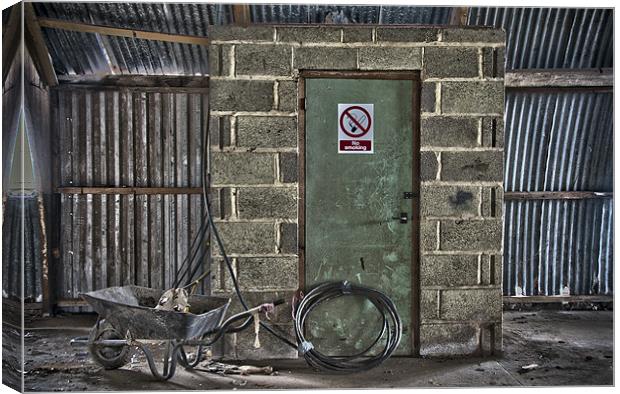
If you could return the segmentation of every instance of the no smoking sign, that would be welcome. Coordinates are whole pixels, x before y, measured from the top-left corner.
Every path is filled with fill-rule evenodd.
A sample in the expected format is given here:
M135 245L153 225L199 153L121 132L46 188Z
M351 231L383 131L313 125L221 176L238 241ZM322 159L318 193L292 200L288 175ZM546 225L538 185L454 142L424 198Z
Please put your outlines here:
M373 144L374 110L374 104L338 104L338 152L348 154L372 154L374 148Z

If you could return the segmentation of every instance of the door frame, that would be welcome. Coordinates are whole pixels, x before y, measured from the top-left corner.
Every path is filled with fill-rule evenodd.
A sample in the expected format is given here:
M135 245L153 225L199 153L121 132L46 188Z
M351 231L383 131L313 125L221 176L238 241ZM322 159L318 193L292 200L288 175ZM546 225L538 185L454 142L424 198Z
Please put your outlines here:
M417 224L412 228L411 251L411 320L412 356L420 356L420 299L421 295L420 286L420 228L419 224L420 212L420 148L421 78L420 71L330 71L300 70L297 86L298 98L297 106L298 116L298 235L297 239L298 253L298 271L299 289L305 289L305 226L306 176L305 166L306 154L306 110L305 106L306 100L305 80L309 78L336 79L364 79L387 80L411 80L413 88L411 105L412 111L412 178L411 221Z

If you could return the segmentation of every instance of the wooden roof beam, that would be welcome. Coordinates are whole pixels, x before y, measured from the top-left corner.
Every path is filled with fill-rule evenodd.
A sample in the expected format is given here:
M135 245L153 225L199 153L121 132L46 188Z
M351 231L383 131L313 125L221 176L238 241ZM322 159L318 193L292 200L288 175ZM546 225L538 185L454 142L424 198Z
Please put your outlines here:
M613 68L603 68L599 69L534 69L512 70L506 72L505 77L505 85L507 89L548 88L613 88L614 77L613 72Z
M24 2L24 12L25 30L24 34L25 42L28 47L31 56L39 73L41 78L45 81L48 86L52 87L58 85L58 81L46 43L35 13L32 3Z
M450 20L449 24L451 25L455 25L462 26L467 25L467 19L469 8L470 7L454 7L451 9Z
M112 36L142 39L186 44L205 45L209 45L209 39L206 37L187 35L164 33L150 31L122 28L100 25L82 23L50 18L39 18L39 24L43 27L78 32L98 34Z
M235 24L242 26L248 26L251 22L251 17L250 8L249 4L237 4L232 6L233 10L233 19Z
M16 55L21 42L21 25L22 17L21 2L11 6L9 17L5 28L3 32L2 43L2 54L3 58L2 65L2 82L5 82Z

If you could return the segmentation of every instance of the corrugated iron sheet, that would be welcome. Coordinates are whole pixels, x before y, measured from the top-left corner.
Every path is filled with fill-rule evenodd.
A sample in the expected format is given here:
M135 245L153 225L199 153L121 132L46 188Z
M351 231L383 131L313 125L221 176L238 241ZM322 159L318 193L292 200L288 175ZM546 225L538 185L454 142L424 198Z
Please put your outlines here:
M505 191L613 191L613 93L568 92L564 93L541 93L509 92L506 95L505 179Z
M42 232L37 199L36 195L9 195L5 198L3 210L3 233L2 238L3 246L2 261L3 272L2 279L3 297L15 300L21 300L23 282L24 302L41 302L42 298L41 274L42 260ZM22 275L22 263L23 265L23 278Z
M404 7L382 6L348 6L326 5L250 5L252 23L347 23L370 24L444 24L449 22L451 7Z
M57 137L60 141L59 155L62 186L201 187L202 145L202 133L206 120L207 95L195 93L171 93L75 89L56 91L55 118ZM203 210L201 195L91 195L63 194L61 198L61 259L63 268L55 280L60 299L77 299L78 293L111 286L133 284L157 288L169 288L182 261L187 255L192 240L199 229Z
M613 66L613 9L537 8L483 8L471 7L467 24L490 26L506 29L507 38L506 55L507 69L556 68L596 68Z
M503 283L504 295L569 295L613 294L613 200L606 200L523 201L506 201L505 208L504 274Z
M501 27L507 31L507 45L506 56L508 69L529 68L584 68L611 67L613 63L613 11L608 9L524 8L473 8L469 11L468 24ZM48 29L44 29L56 70L61 75L88 74L137 74L208 75L207 49L202 46L161 42ZM51 3L35 3L37 15L81 22L182 34L206 36L207 24L227 24L232 22L232 5L148 3ZM252 23L353 23L376 24L449 24L451 7L356 6L316 5L250 5Z
M75 32L43 28L54 65L60 75L109 74L178 75L203 75L208 74L207 48L199 45L181 44ZM207 25L230 23L232 19L230 6L199 3L194 4L132 3L35 3L36 15L87 23L154 31L168 33L201 36L207 36Z
M510 191L613 191L613 95L609 93L587 93L567 92L563 93L507 93L505 152L505 190ZM507 201L505 206L504 295L613 294L613 200L583 200L579 201Z

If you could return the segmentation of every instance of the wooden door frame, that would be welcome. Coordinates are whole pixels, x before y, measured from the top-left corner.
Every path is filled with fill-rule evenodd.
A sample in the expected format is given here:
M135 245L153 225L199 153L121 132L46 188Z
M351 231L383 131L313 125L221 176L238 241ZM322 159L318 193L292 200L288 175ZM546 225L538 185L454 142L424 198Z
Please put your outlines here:
M420 233L419 229L420 207L420 118L421 77L420 71L330 71L300 70L299 78L297 86L298 92L298 101L297 105L298 115L298 237L297 241L299 262L298 266L299 288L303 290L305 286L305 215L306 173L305 169L306 151L306 97L305 82L306 78L321 79L364 79L387 80L409 80L413 81L412 104L412 178L411 221L416 223L412 230L411 251L411 320L412 356L420 356L420 299L421 295L420 286Z

